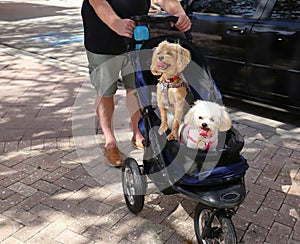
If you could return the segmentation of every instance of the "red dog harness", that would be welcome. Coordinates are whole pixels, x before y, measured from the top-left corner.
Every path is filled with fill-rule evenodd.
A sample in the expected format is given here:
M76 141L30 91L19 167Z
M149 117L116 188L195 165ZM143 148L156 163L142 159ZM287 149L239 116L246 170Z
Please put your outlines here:
M170 79L165 79L161 81L160 79L159 83L160 89L164 94L165 105L168 106L170 106L170 104L168 96L168 89L171 88L176 88L185 87L187 88L188 86L184 79L182 78L182 74L180 74L175 76ZM183 80L182 81L178 83L174 83L179 79Z
M170 79L164 79L164 80L159 82L161 91L165 93L167 93L169 88L176 88L183 87L187 87L187 85L183 78L182 81L183 82L175 83L173 82L177 81L180 77L181 79L181 75L178 75Z

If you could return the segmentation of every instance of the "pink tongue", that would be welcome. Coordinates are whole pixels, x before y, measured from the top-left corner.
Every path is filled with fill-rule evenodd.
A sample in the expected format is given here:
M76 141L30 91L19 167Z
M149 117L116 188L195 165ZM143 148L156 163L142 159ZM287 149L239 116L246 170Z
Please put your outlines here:
M163 62L157 62L157 66L160 68L163 68L167 67L167 64Z
M202 129L200 133L201 136L207 137L208 136L208 132L207 134L208 130L206 129Z

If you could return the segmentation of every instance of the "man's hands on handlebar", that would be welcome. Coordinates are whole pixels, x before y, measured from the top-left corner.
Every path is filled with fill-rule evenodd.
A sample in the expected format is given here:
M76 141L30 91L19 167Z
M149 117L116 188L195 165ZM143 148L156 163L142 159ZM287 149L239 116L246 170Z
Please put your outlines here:
M132 38L133 34L133 31L135 27L135 22L128 18L123 19L118 16L112 8L107 0L89 0L90 4L94 9L99 18L108 26L119 35L125 37ZM189 18L185 13L183 8L178 0L157 0L157 2L166 12L172 16L178 17L178 20L171 23L171 26L175 26L179 30L183 32L188 31L191 27L191 22Z
M171 23L171 26L174 26L174 24L176 28L182 32L185 32L191 29L191 22L188 16L184 13L181 13L173 15L179 18L178 19L176 23Z
M130 38L134 37L133 36L133 32L135 28L136 25L134 21L130 19L119 19L113 23L111 27L118 35Z
M140 16L144 19L145 23L150 22L157 23L170 22L172 28L174 25L179 31L184 32L190 30L191 26L191 22L188 16L184 13L180 13L173 16L166 16L152 19L145 18L149 16ZM138 19L135 19L139 16L134 16L133 19L117 19L111 26L111 27L118 35L130 38L134 37L133 36L133 32L135 28L137 23L134 22Z
M176 0L156 0L157 2L161 7L165 11L169 14L174 16L178 17L178 21L176 23L170 24L176 27L179 30L183 32L190 30L191 26L191 22L189 18L186 14L180 3L180 1Z

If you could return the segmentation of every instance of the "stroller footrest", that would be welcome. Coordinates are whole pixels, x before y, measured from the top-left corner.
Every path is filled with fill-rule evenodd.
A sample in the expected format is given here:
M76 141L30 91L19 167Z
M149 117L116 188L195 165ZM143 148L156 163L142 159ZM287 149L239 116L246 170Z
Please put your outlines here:
M193 186L183 186L185 185L176 186L175 189L180 192L191 197L208 206L220 208L232 208L237 206L241 204L244 199L246 195L246 191L243 182L242 182L231 185L217 187L213 188L209 188L196 186L192 187Z

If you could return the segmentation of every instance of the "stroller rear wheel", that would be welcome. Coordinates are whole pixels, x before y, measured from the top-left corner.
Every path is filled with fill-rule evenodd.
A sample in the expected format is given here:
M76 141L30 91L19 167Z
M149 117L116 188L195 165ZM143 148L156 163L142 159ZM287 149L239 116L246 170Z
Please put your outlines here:
M211 243L236 244L237 240L235 230L232 221L230 217L226 215L225 211L216 211L214 215L212 208L203 205L199 203L196 208L194 218L194 226L197 239L199 244L200 243L206 244Z
M123 166L122 167L122 183L123 191L126 203L127 206L130 211L135 214L139 213L143 208L146 188L145 176L142 174L139 166L135 159L131 158L127 158L124 162Z

